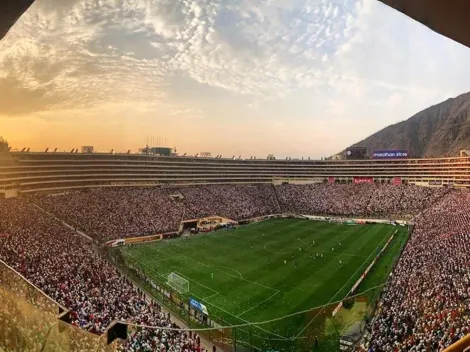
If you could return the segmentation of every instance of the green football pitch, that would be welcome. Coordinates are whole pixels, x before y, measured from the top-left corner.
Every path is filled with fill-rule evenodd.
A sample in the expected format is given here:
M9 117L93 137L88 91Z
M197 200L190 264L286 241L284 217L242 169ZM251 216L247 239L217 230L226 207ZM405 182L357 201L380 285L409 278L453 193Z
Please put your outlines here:
M391 236L398 230L393 240L358 290L362 292L373 291L377 293L381 285L386 281L393 262L407 238L407 228L383 224L351 225L295 219L278 219L242 226L234 230L222 230L212 233L121 248L124 257L130 260L155 282L165 284L171 271L188 280L189 292L185 299L192 297L206 305L211 318L219 324L227 326L254 323L256 325L240 327L240 331L250 335L243 337L246 343L257 347L287 349L278 346L293 345L295 341L308 341L307 345L311 344L314 338L324 339L327 319L338 302L345 298L349 291ZM248 339L257 343L248 343Z

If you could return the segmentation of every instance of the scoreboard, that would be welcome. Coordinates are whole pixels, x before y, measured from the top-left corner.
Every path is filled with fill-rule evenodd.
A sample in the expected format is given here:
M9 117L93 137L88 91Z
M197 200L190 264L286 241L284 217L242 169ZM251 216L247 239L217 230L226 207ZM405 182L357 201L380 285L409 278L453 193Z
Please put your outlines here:
M367 159L367 148L365 147L351 147L345 150L345 159L348 160L363 160Z

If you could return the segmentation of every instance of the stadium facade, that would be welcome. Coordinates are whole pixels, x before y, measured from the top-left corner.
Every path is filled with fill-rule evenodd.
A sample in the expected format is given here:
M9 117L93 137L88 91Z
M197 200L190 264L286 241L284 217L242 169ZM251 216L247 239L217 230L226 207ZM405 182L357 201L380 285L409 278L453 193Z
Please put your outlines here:
M286 160L205 158L170 156L156 156L136 154L83 153L60 153L10 152L0 155L0 193L27 193L41 191L95 187L130 186L160 186L196 184L247 183L346 183L374 182L379 183L407 183L426 186L470 187L470 157L427 158L412 159L334 160Z

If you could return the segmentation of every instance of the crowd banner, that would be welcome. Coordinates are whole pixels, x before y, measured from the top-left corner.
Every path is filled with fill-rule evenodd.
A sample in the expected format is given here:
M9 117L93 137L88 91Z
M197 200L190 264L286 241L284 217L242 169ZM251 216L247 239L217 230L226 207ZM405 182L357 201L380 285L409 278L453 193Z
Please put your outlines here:
M408 151L404 150L381 150L377 151L374 151L372 155L373 159L399 159L408 158Z
M353 183L356 184L366 183L373 184L374 182L374 178L372 177L354 177L353 179Z
M206 306L193 298L190 298L189 303L192 308L206 315L208 315L209 314Z

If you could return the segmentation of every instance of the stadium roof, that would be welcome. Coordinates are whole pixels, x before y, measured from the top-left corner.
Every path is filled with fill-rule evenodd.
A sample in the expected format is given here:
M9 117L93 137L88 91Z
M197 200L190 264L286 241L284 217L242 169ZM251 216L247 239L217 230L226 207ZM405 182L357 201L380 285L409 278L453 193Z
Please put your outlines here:
M0 0L0 40L7 34L10 29L27 9L28 9L35 0Z
M438 0L378 0L383 3L401 12L407 16L423 24L432 30L458 42L470 48L470 22L468 22L468 15L470 12L470 1L466 0L454 0L450 1Z

